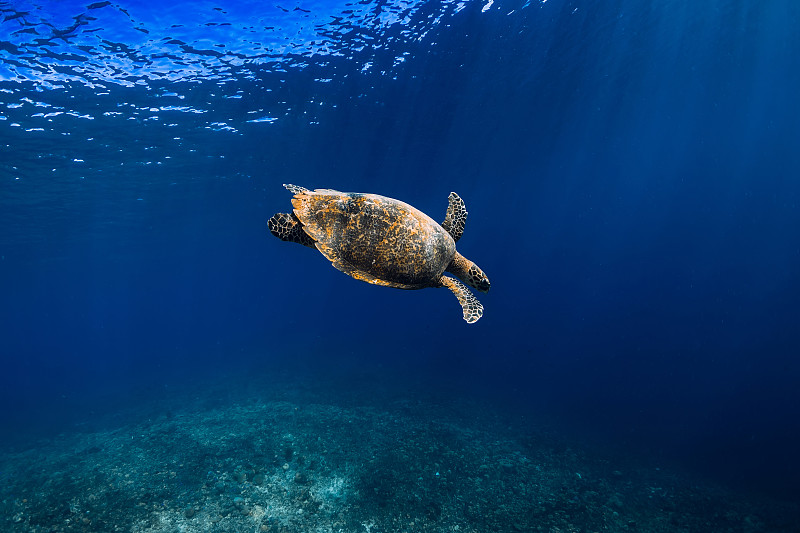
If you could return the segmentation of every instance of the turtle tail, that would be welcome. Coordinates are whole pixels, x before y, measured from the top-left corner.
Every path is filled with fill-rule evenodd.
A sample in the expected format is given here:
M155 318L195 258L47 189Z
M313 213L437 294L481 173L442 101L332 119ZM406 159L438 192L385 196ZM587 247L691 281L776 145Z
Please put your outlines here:
M294 214L286 213L277 213L268 220L268 229L274 236L284 241L297 243L311 248L315 248L315 241L302 229L302 225Z

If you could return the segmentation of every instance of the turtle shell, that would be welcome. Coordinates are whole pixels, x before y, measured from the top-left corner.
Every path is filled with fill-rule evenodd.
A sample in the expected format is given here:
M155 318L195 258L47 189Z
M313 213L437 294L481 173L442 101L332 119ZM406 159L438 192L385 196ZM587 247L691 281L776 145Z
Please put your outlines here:
M454 240L443 227L421 211L401 201L373 194L344 193L326 189L298 192L292 200L295 215L301 223L304 231L315 241L315 246L338 269L357 279L376 284L405 289L417 289L439 285L441 276L454 257L456 249Z

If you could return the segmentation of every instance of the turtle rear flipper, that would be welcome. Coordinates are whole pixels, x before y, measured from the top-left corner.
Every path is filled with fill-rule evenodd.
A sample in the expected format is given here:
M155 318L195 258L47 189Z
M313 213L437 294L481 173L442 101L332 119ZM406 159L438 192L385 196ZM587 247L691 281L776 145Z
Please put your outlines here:
M288 190L294 194L298 194L305 193L309 192L309 190L303 187L294 185L292 184L283 184L284 187Z
M463 315L464 320L470 323L474 323L483 316L483 306L478 300L463 283L453 278L446 276L442 276L440 282L442 287L446 287L454 293L462 307Z
M463 234L467 216L467 212L463 201L455 192L451 192L448 199L449 203L445 219L441 225L451 236L456 243Z
M283 241L298 243L308 247L315 248L315 242L310 236L303 231L302 226L294 214L284 213L277 213L268 220L268 227L271 233Z

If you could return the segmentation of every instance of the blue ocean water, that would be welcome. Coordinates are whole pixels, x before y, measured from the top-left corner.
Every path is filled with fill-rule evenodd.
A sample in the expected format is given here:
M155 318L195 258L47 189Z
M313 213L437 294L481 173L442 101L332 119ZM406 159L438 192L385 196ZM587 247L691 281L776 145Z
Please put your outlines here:
M800 108L800 5L792 0L749 1L429 0L247 2L70 2L0 2L0 424L4 442L17 446L115 411L130 410L148 393L227 376L282 373L351 389L394 388L394 393L470 397L510 411L546 417L565 433L643 456L651 455L735 487L788 500L800 498L796 480L800 473ZM481 266L493 282L481 321L467 326L452 295L443 290L399 291L356 282L336 270L317 252L278 241L266 232L266 219L291 205L281 183L379 194L402 199L441 221L451 190L462 195L470 215L458 250Z

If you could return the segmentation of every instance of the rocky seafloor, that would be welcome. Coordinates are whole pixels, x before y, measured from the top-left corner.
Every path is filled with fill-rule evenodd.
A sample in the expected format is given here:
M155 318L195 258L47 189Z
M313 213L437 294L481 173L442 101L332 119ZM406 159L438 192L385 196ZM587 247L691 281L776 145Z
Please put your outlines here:
M424 401L401 397L374 404L310 395L269 393L232 398L193 396L171 399L169 407L130 417L126 422L62 433L28 448L0 453L0 532L123 532L140 533L205 532L353 532L635 532L800 532L797 506L748 499L718 486L704 484L664 469L593 453L535 427L531 422L474 404Z

